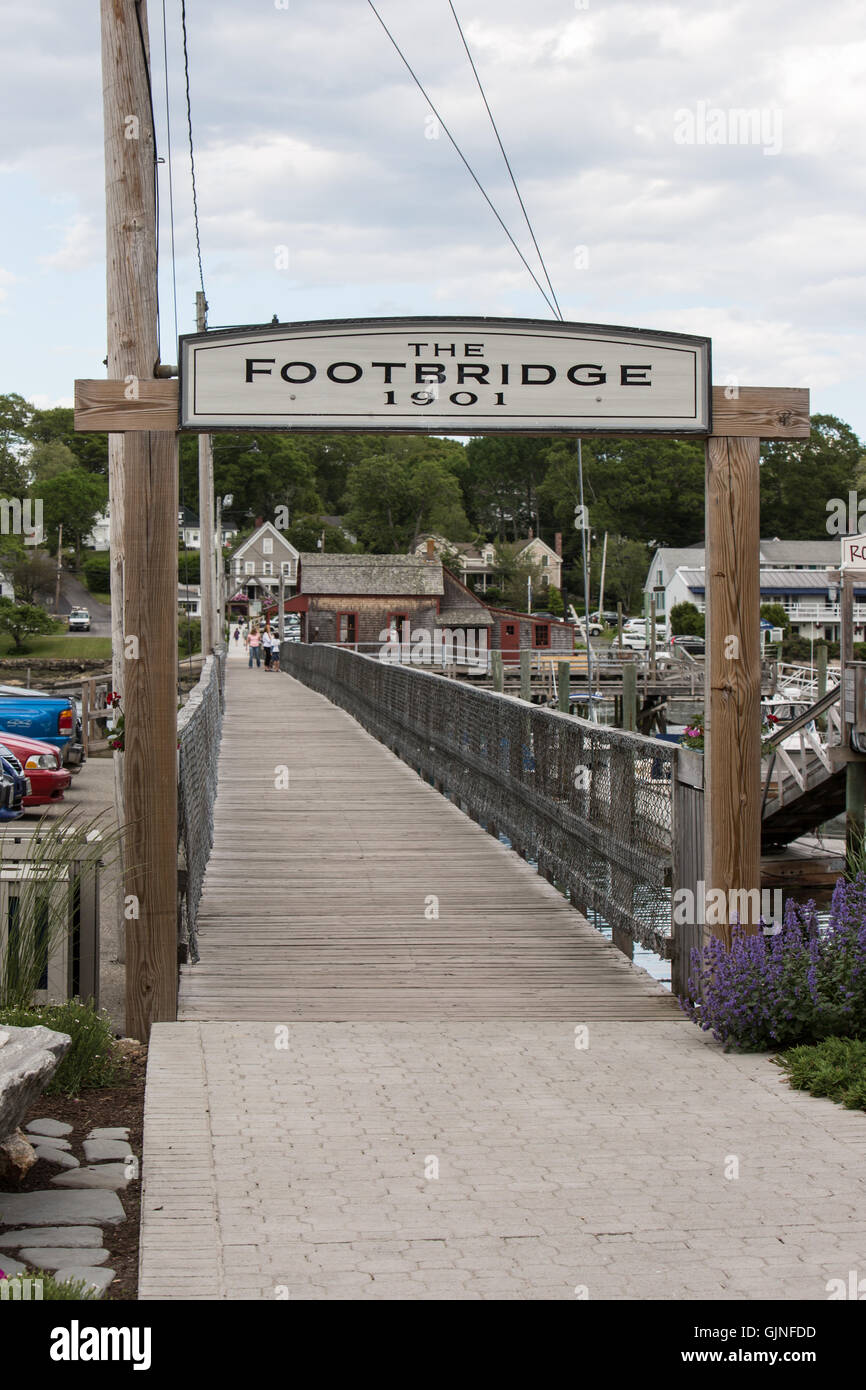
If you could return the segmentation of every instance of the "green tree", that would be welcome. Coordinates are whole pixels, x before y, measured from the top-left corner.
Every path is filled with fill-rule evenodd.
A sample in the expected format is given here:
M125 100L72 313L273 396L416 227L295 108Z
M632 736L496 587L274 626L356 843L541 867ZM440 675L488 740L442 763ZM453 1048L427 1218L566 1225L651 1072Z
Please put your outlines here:
M6 633L12 637L15 652L25 652L27 648L24 640L27 636L52 633L60 630L60 625L41 607L31 604L18 604L3 596L0 600L0 632Z
M97 551L87 555L83 563L84 580L87 588L93 594L107 594L110 590L110 556L108 551Z
M670 625L672 635L705 635L705 617L692 602L683 602L673 606L670 611Z
M499 544L495 549L495 566L497 586L502 596L504 606L518 612L528 612L529 585L530 579L534 603L540 603L546 592L542 584L543 570L539 561L534 560L525 550L525 542Z
M324 548L326 553L352 553L359 548L351 542L340 528L323 523L320 516L302 515L296 517L285 533L286 537L300 552L315 552L324 533Z
M775 627L783 628L783 635L787 635L790 629L790 620L782 604L771 603L760 605L760 617L769 622Z
M43 523L51 548L56 547L59 525L63 526L64 540L76 546L76 563L80 558L81 542L91 531L97 516L104 510L107 500L107 481L80 468L75 468L48 478L36 488L43 502Z
M74 410L70 407L56 407L49 409L33 409L26 435L35 448L42 444L63 443L73 456L76 464L89 472L108 475L108 436L102 433L76 432L74 428Z
M180 550L178 557L178 578L180 584L200 585L201 561L201 555L200 550Z
M829 506L834 500L843 503L846 511L849 491L855 489L864 448L851 427L832 415L818 414L812 417L810 438L806 440L771 440L762 442L761 485L761 534L788 539L825 539L833 533L832 522L839 509Z
M565 611L563 598L560 589L550 584L545 590L544 588L536 606L542 607L556 616L563 617Z
M540 487L547 471L551 438L546 436L498 435L472 438L465 449L462 476L468 514L474 525L485 532L494 533L501 543L509 537L514 541L526 536L530 528L537 525Z
M34 487L61 473L77 469L78 463L75 455L65 442L55 441L34 444L28 459L28 466Z
M17 393L0 395L0 495L6 497L26 495L27 471L26 462L29 449L28 429L33 415L33 406Z
M458 541L469 535L469 525L464 511L460 482L445 460L432 455L409 452L400 457L394 454L364 459L352 468L347 485L345 522L368 551L384 553L404 552L414 547L423 531L433 531Z
M605 606L622 602L625 613L631 613L639 606L650 563L650 552L646 542L631 540L618 534L609 534L605 572ZM601 577L602 545L594 543L591 553L592 588L597 592Z
M20 603L33 604L39 596L46 597L54 593L56 581L56 560L43 549L22 546L4 546L0 565L12 584L16 600Z

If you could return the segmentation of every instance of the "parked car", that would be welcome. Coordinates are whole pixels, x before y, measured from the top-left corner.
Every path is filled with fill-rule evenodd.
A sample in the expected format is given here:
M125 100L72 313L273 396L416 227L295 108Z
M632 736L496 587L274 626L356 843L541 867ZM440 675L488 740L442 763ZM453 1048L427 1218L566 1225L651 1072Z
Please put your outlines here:
M597 611L589 615L592 622L601 622L607 625L615 625L618 621L618 611L605 610L600 613Z
M705 654L705 639L699 635L695 634L674 635L671 639L671 647L674 652L678 649L695 654Z
M12 734L19 734L49 743L60 751L64 764L75 767L85 761L75 703L70 696L50 695L45 692L8 685L0 685L0 728Z
M68 619L68 627L69 631L90 631L91 621L89 611L85 608L73 608L70 612Z
M23 767L23 772L30 782L30 793L24 796L24 808L62 800L64 792L69 788L72 778L71 773L63 767L60 751L51 744L0 730L0 745L11 753Z
M0 744L0 823L19 818L23 815L23 804L25 795L29 794L30 784L22 769L20 762L12 752Z

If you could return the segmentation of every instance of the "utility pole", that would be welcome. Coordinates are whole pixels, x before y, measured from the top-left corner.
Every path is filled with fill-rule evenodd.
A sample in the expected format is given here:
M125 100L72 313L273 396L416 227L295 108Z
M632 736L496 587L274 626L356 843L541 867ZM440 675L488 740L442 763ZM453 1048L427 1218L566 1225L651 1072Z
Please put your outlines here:
M175 430L128 432L123 441L123 637L125 844L125 914L127 918L126 1033L147 1041L152 1022L175 1020L177 1003L177 778L176 765L178 437ZM159 375L155 188L157 172L151 110L146 0L100 0L106 183L108 376L124 381L131 400L140 383Z
M217 564L214 552L214 489L212 437L208 434L199 434L198 441L199 511L201 558L200 572L202 621L201 625L202 653L205 658L221 640L217 627ZM203 292L199 290L196 294L196 322L199 333L206 330L207 303ZM217 554L219 551L219 538L217 538Z
M58 529L58 544L56 574L55 602L54 606L55 610L55 614L59 613L60 590L61 586L62 558L62 535L63 527L61 522Z
M605 583L606 567L606 559L608 534L606 530L604 536L601 570L599 598L599 623L603 625L604 621L603 616L603 603Z

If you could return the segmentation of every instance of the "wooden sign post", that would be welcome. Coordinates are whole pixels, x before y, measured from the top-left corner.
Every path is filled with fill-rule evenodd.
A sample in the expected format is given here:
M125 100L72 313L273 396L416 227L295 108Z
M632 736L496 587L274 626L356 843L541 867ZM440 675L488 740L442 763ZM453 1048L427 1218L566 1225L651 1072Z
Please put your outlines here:
M126 432L123 444L123 585L124 734L126 987L126 1033L146 1041L152 1022L175 1020L177 1003L177 547L178 435L174 418L147 430ZM150 102L145 4L129 0L101 0L106 182L108 366L123 400L135 402L155 378L158 367L155 145ZM113 586L112 609L120 598Z

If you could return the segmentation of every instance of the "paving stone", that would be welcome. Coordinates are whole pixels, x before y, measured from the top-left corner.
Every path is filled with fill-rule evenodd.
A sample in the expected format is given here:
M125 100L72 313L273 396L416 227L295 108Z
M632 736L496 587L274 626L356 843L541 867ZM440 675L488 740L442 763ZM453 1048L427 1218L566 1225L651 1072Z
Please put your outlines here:
M110 1284L116 1275L114 1270L90 1266L68 1266L57 1270L55 1277L59 1282L67 1282L71 1280L84 1281L90 1285L101 1295Z
M18 1252L20 1257L28 1262L28 1266L51 1270L55 1270L69 1265L71 1260L86 1258L88 1265L100 1265L109 1259L109 1251L100 1247L87 1247L85 1252L79 1247L60 1247L38 1246L22 1248Z
M95 1168L79 1167L73 1172L67 1172L57 1175L51 1179L52 1185L65 1188L116 1189L125 1188L131 1178L124 1163L104 1163Z
M80 1166L78 1159L70 1153L53 1147L39 1145L35 1149L37 1158L59 1167L69 1169L74 1169Z
M17 1260L3 1254L0 1258L0 1268L6 1276L23 1274L28 1267Z
M67 1122L63 1122L48 1118L43 1118L32 1121L23 1127L28 1134L59 1137L65 1136L73 1131L73 1126Z
M0 1223L13 1226L26 1225L39 1226L93 1224L118 1224L127 1218L116 1192L105 1191L77 1192L45 1191L25 1194L0 1194Z
M86 1137L89 1140L128 1140L130 1130L126 1127L98 1127L91 1130Z
M111 1160L122 1160L133 1157L133 1151L126 1140L102 1139L89 1139L84 1141L85 1160L89 1163Z
M17 1230L0 1235L0 1250L7 1248L13 1249L25 1246L100 1247L102 1240L101 1228L94 1226L43 1227Z

